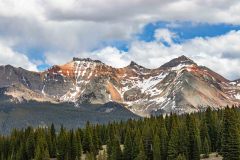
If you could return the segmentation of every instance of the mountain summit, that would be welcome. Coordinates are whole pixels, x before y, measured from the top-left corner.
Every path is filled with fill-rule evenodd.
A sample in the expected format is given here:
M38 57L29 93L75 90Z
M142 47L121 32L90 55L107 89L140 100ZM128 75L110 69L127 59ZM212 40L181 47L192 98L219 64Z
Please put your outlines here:
M181 64L182 65L193 65L191 64L196 65L196 63L187 57L183 55L177 58L175 58L161 66L162 67L175 67Z
M63 65L56 65L43 72L32 72L19 68L15 68L11 66L0 66L0 98L5 98L3 102L20 103L31 101L36 101L40 103L44 102L48 102L60 105L66 102L75 106L79 106L87 104L104 104L113 101L124 106L133 113L144 116L174 112L178 113L193 112L203 110L210 106L215 109L223 107L227 105L240 105L240 85L239 81L230 81L206 67L200 66L186 56L180 56L155 69L148 69L139 65L132 61L127 67L119 68L112 67L105 64L100 61L87 58L75 58L70 62Z

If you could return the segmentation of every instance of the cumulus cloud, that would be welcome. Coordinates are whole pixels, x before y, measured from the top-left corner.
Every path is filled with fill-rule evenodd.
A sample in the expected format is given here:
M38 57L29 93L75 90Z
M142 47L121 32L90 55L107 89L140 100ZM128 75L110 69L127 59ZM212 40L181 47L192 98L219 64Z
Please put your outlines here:
M240 44L240 31L232 31L228 33L220 36L203 38L199 37L192 39L186 41L182 43L173 43L169 46L164 45L163 43L158 41L152 42L134 41L130 46L128 53L119 51L114 48L110 49L109 47L100 51L102 60L108 64L110 59L107 55L114 55L119 58L111 58L111 64L117 67L122 67L126 64L133 60L142 65L149 68L154 68L159 67L163 64L172 59L182 55L186 55L200 65L204 65L217 72L223 75L232 80L240 77ZM119 59L121 59L121 63L119 63ZM106 49L108 52L105 54Z
M57 21L52 19L48 14L50 5L50 1L38 0L31 0L27 1L23 0L4 0L0 2L0 41L11 41L11 48L19 48L27 52L24 53L29 57L35 57L35 54L43 54L49 58L45 61L54 61L48 59L51 57L59 57L69 58L73 57L75 53L84 52L97 48L103 43L101 42L116 40L128 40L132 38L132 34L138 32L139 28L139 23L126 23L119 21L109 23L107 22L101 22L85 20L80 21L78 20L67 20ZM40 49L45 53L29 53L27 51L35 48ZM69 2L67 1L57 1L55 2L51 2L51 4L67 6L64 2ZM48 56L48 53L57 54L55 55ZM59 64L61 62L61 58L58 61ZM77 10L82 10L78 8Z
M121 0L103 0L99 1L93 0L31 0L27 1L23 0L0 0L0 38L15 40L14 48L43 48L46 52L67 53L71 53L88 51L98 47L103 41L118 40L132 40L135 34L141 31L142 27L149 22L164 21L174 24L174 21L187 21L203 23L217 23L240 24L240 3L238 0L224 1L214 0L210 1L206 0L147 0L135 0L131 1Z
M148 42L136 41L134 35L140 32L143 26L151 22L164 21L169 22L170 27L176 27L176 21L181 22L189 21L195 23L208 23L212 24L221 23L240 25L240 0L234 0L229 1L225 0L149 0L102 0L100 1L92 0L0 0L0 41L5 43L2 48L8 48L9 55L18 55L15 57L22 57L22 62L15 62L6 60L7 55L2 52L1 57L0 64L10 63L15 64L20 66L26 64L25 68L29 68L36 69L34 64L29 61L28 57L39 57L34 54L44 54L45 62L49 64L59 64L64 63L69 60L74 56L85 57L95 57L104 61L109 64L117 64L120 66L126 65L130 60L134 60L143 65L149 67L157 67L167 61L180 55L184 54L200 63L218 71L222 74L232 78L240 76L238 72L239 68L239 32L234 31L222 36L205 38L195 38L184 42L180 44L173 42L175 34L166 29L157 30L155 34L156 42ZM103 42L116 40L122 40L131 42L128 52L124 52L112 47L107 47L101 50L89 52L100 47ZM43 53L31 52L27 52L34 48L41 49ZM161 41L163 40L171 45L166 47ZM21 53L14 51L20 48Z
M190 0L192 1L186 0L135 0L131 1L123 0L100 0L102 1L90 0L85 1L83 0L71 0L67 1L61 0L45 0L45 7L47 16L52 19L61 21L64 20L104 21L110 22L111 21L142 21L171 20L179 20L201 22L208 22L213 23L218 22L240 24L240 19L239 12L240 3L238 0L234 0L228 1L224 0L218 1L220 0Z
M17 67L21 67L32 71L37 71L37 67L34 63L30 62L29 58L25 55L14 51L10 48L0 43L0 64L6 65L9 64L13 65Z
M107 64L113 66L120 67L125 66L129 64L130 58L127 52L121 51L116 48L112 47L107 47L103 49L95 51L90 54L86 54L90 57L94 59L97 59L103 61Z
M173 40L173 39L177 37L175 33L172 32L167 29L158 29L156 30L155 31L155 32L154 36L156 40L166 42L169 44L172 44Z
M43 18L43 12L42 1L40 0L30 0L26 2L25 0L1 0L0 3L0 15L4 17L35 17L35 19L38 18Z
M70 55L66 54L68 53L57 52L59 53L53 52L47 52L46 55L46 63L51 65L60 64L64 64L69 61L71 61L73 57L90 58L95 60L99 60L107 64L108 65L116 67L123 67L127 65L131 60L129 56L128 57L128 52L121 51L114 47L111 47L107 46L105 48L93 51L94 52L89 52L73 53Z

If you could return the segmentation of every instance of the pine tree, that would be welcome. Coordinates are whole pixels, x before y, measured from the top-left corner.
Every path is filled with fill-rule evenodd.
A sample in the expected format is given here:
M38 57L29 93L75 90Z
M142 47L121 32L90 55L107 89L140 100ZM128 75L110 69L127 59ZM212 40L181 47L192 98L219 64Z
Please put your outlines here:
M147 158L144 151L144 146L142 140L143 139L140 139L139 146L139 152L137 156L134 160L146 160Z
M204 120L203 118L200 128L200 135L202 147L201 148L202 152L204 152L203 149L204 151L204 146L205 140L206 138L208 145L209 149L209 153L210 151L211 146L210 148L211 142L210 137L208 133L208 128L206 122L205 118Z
M57 148L56 139L56 133L55 129L54 124L51 124L50 131L50 142L51 146L50 144L49 149L50 157L56 157Z
M69 143L69 151L68 155L69 159L75 160L76 158L77 160L77 151L78 153L77 148L78 150L77 145L77 141L74 133L72 129L70 132Z
M34 160L50 160L49 151L48 153L47 147L45 150L42 144L40 142L37 146L35 154L35 156Z
M155 134L154 136L153 145L153 159L156 160L161 160L161 149L160 140L159 136Z
M206 137L203 144L203 150L204 158L208 158L209 156L209 143Z
M125 138L124 144L124 148L123 152L124 160L132 160L133 159L132 156L133 158L132 152L133 154L132 149L132 140L131 136L130 131L127 131Z
M161 122L162 122L160 126L160 146L161 144L160 148L161 158L163 160L167 159L167 151L168 141L168 137L166 128L165 123L163 118L161 116Z
M37 145L35 153L35 157L34 160L50 160L50 158L47 144L46 140L44 136L45 135L40 132L37 139Z
M25 150L24 147L25 149L23 142L21 145L20 143L20 147L16 154L16 160L23 160L27 159L26 152L25 154ZM5 157L3 153L2 156L2 160L3 159L7 159L8 158L3 158L4 157Z
M55 158L57 157L57 144L56 140L57 142L56 138L54 139L52 139L51 145L52 143L51 150L50 152L49 150L50 157Z
M211 149L209 150L214 151L215 151L217 147L217 138L218 140L217 134L218 136L217 131L218 133L217 128L217 116L216 112L213 112L210 107L208 108L207 109L205 114L205 119L208 129L208 131L210 139L211 144L210 145Z
M33 159L38 160L42 160L43 158L42 154L43 156L43 154L41 150L41 148L39 144L38 144L36 148L35 154L35 158Z
M77 160L80 160L81 158L82 152L82 148L81 139L79 131L76 132L76 136L77 150Z
M172 123L172 127L170 135L170 139L168 143L167 159L170 160L175 160L179 154L179 132L178 125L175 119Z
M41 160L50 160L50 157L48 149L45 149L43 152L43 159Z
M87 123L84 134L82 145L84 153L89 152L95 153L96 152L94 148L93 142L91 128L90 130L90 125L91 124Z
M220 121L219 119L218 122L218 127L217 125L218 131L217 136L218 138L216 144L217 144L216 153L217 151L220 155L221 154L222 144L222 138L223 126L222 122L224 122L222 120L223 116L223 112L221 110L219 111L220 113L219 117L221 117ZM209 147L211 150L211 145L210 147L211 142L209 138Z
M146 123L143 128L142 135L143 139L144 149L146 155L148 159L153 159L152 144L152 129L151 129L149 124Z
M93 140L95 154L97 154L97 153L100 148L100 143L98 135L96 128L93 132L92 142Z
M184 155L186 158L187 159L189 158L187 157L189 154L189 132L185 121L180 121L179 124L179 154Z
M108 157L111 157L113 145L112 139L109 138L107 142L107 153Z
M186 160L186 158L183 154L179 154L177 158L175 159L178 160Z
M122 158L122 154L119 141L119 138L115 136L113 140L112 139L112 144L111 155L109 156L109 160L121 160Z
M65 160L67 157L66 152L67 154L67 137L65 129L64 129L62 125L60 131L58 138L57 139L58 143L57 141L57 159L60 160Z
M227 107L225 110L224 114L223 131L222 144L222 148L223 160L239 160L240 158L240 140L238 118L234 111Z
M135 159L138 155L140 151L140 146L139 148L140 144L140 140L141 142L142 140L141 134L139 129L138 129L134 132L136 132L132 143L132 155L133 157L131 158Z
M189 116L188 114L187 122L189 133L189 159L194 160L199 160L200 158L200 138L199 131L196 124L195 118L193 116Z
M34 134L32 130L31 130L27 139L26 146L26 151L29 159L35 158L34 157L35 146L34 142L35 144L34 139Z

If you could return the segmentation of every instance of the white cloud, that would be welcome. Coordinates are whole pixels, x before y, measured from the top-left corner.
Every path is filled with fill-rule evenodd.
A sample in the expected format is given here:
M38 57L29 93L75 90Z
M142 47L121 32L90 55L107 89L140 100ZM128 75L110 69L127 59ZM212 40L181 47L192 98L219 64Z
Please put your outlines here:
M149 68L155 68L159 67L163 64L172 59L182 55L186 55L200 65L204 65L217 72L223 75L232 80L235 79L240 78L240 42L240 31L232 31L222 36L203 38L197 38L191 39L180 44L176 43L172 43L169 47L158 41L152 42L147 42L137 41L131 44L128 53L123 52L119 51L114 48L110 49L109 47L100 51L99 54L102 60L102 61L117 67L122 67L126 64L133 60L142 65ZM110 59L111 55L115 55L116 58ZM118 63L120 59L121 63ZM106 49L108 51L105 53Z
M221 0L160 0L134 0L130 1L124 0L102 0L100 1L92 0L8 0L0 0L0 38L14 40L14 47L31 48L42 48L48 52L53 52L72 53L88 51L98 47L103 41L118 40L132 40L134 34L138 33L144 25L150 22L163 21L168 21L172 25L176 21L187 21L196 22L240 24L240 0L234 0L229 1Z
M184 54L192 58L201 64L208 66L226 76L233 78L240 76L238 72L239 68L239 32L231 32L222 36L210 38L197 38L178 44L172 42L173 34L167 30L158 30L155 35L157 39L162 39L171 44L169 47L164 46L160 41L147 43L134 40L134 35L140 31L144 25L150 22L163 21L167 21L172 27L177 26L176 21L179 22L189 21L195 23L223 23L240 25L240 0L138 0L100 0L102 1L91 0L0 0L0 41L5 43L10 52L19 57L23 57L22 60L8 61L1 58L0 64L5 64L28 65L24 68L30 68L34 66L27 57L33 57L32 53L16 53L12 48L20 48L27 51L33 48L40 48L45 52L46 62L50 64L57 64L64 63L69 60L74 56L84 57L91 56L104 61L110 64L124 65L132 59L145 66L150 67L157 67L174 57ZM99 47L104 41L119 40L133 41L130 45L129 52L127 53L119 51L115 48L110 47L92 53L88 52ZM33 53L37 55L42 53ZM220 67L215 64L220 64Z
M126 52L118 50L119 49L111 47L107 47L101 50L92 52L89 57L103 61L107 64L113 66L119 67L126 66L129 64L130 58ZM89 55L88 53L87 55Z
M93 0L71 0L67 1L63 0L45 0L45 8L47 15L51 18L55 20L66 20L101 21L139 21L144 22L148 21L165 20L169 21L174 20L178 20L200 22L207 22L214 23L218 22L240 24L240 10L239 12L240 2L237 0L233 0L229 1L225 0L182 0L134 0L130 1L124 0L103 0L99 1Z
M177 37L176 34L172 32L167 29L159 29L155 30L155 32L154 37L157 39L155 40L167 42L168 44L172 44L173 40L173 39Z
M27 0L29 1L21 0L1 0L0 3L0 15L6 17L35 17L35 19L38 18L43 18L43 10L44 12L42 5L42 1L40 0Z
M122 67L128 65L128 64L131 60L127 52L121 51L114 47L109 47L109 46L102 49L93 51L94 52L89 52L73 53L70 55L66 54L68 53L56 52L47 52L46 55L46 61L45 63L52 65L60 64L64 64L69 61L71 61L73 57L90 58L94 59L95 60L99 60L107 64L108 65L118 67Z
M0 63L1 65L5 65L9 64L13 65L17 67L21 67L32 71L37 71L37 66L31 62L30 61L26 55L16 52L15 52L10 48L0 43Z

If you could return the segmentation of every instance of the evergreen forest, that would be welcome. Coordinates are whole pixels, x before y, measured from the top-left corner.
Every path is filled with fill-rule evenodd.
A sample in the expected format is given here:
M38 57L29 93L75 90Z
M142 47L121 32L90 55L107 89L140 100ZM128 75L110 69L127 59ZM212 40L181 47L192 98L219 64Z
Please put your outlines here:
M55 129L54 124L45 128L34 128L30 127L23 129L13 129L10 135L0 135L0 160L48 160L52 159L63 160L78 160L82 159L91 160L200 160L200 158L207 158L210 153L214 152L220 155L225 160L240 160L240 113L238 108L230 108L228 107L222 110L212 110L209 108L204 112L180 115L174 114L138 119L131 119L127 121L113 122L104 125L102 124L94 125L87 122L84 128L72 130L67 129L63 126L58 130Z

